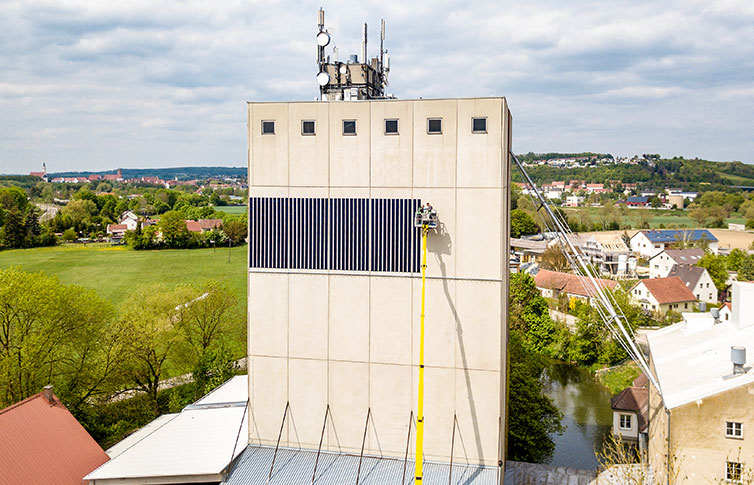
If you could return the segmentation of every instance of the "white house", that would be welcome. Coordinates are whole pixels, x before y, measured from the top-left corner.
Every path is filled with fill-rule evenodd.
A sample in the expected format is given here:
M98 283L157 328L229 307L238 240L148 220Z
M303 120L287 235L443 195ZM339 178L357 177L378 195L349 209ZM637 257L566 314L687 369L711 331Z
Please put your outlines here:
M693 310L694 303L696 299L694 295L678 277L670 277L666 278L661 278L641 280L629 291L632 297L643 309L665 313L670 310L680 312Z
M689 249L679 249L681 250L666 249L650 258L649 263L649 274L650 278L662 278L667 277L671 270L677 265L696 265L704 255L704 250L696 248Z
M693 293L697 300L715 304L718 300L718 293L713 281L707 270L701 267L684 265L676 265L667 276L671 277L676 276L680 278L686 286Z
M612 430L614 435L618 436L625 441L638 442L641 436L642 442L642 448L646 441L648 405L648 388L644 387L639 387L631 386L626 388L617 395L611 399L611 407L613 411L613 419Z
M688 244L705 241L708 248L714 254L718 254L718 239L709 231L705 229L691 229L687 230L647 230L639 231L631 237L630 246L632 251L646 258L650 258L675 244L680 243Z
M127 228L127 230L136 230L138 223L138 216L132 211L128 210L122 214L119 221L118 225L125 225Z
M564 205L570 207L577 207L584 203L585 198L582 196L574 195L570 195L566 197L566 200Z

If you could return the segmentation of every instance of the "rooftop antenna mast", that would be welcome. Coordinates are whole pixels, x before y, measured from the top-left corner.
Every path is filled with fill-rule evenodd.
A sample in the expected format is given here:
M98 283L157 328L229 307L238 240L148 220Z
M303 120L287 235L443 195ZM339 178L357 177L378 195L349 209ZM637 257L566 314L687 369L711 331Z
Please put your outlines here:
M385 90L387 84L387 74L389 70L389 55L384 48L385 30L385 21L381 19L380 42L380 54L371 59L368 58L368 23L363 23L361 51L360 55L356 54L349 55L347 61L341 62L338 55L337 48L333 48L333 55L331 59L326 53L326 48L331 42L331 34L325 27L325 18L324 11L321 7L318 13L317 52L318 73L316 77L320 92L320 100L327 101L342 101L393 98L385 95Z

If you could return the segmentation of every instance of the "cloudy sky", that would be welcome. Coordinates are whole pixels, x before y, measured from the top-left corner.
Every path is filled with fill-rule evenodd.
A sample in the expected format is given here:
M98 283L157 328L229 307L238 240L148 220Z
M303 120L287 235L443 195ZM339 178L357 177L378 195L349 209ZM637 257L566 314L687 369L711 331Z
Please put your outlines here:
M525 2L484 0L413 2L402 1L362 2L270 0L200 1L0 0L0 173L26 173L46 162L50 171L193 165L245 165L245 102L249 100L305 100L317 97L315 50L316 12L321 3L341 58L360 49L361 22L369 22L372 55L376 53L379 19L385 17L392 69L389 90L400 98L506 96L514 116L514 151L599 151L622 155L653 153L754 163L754 4L751 0L663 1L529 0Z

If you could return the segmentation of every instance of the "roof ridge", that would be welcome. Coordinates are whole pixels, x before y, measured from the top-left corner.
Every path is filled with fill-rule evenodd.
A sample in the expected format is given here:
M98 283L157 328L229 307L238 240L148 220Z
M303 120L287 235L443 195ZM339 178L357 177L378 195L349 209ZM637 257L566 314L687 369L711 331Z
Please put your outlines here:
M39 397L43 397L43 392L39 392L35 394L28 397L5 408L0 410L0 415L5 413L20 406L32 401L34 399Z

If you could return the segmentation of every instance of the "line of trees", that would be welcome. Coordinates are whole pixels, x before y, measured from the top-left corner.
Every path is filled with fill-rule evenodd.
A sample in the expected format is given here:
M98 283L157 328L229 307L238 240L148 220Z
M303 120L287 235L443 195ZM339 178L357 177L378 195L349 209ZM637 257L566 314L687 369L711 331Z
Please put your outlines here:
M183 285L170 289L160 285L138 288L116 309L92 290L60 284L57 278L40 273L27 273L17 268L0 270L0 409L38 392L46 384L52 384L57 395L83 423L97 426L86 416L125 390L142 391L147 397L147 406L154 417L165 409L158 399L159 383L166 378L186 373L193 373L199 395L228 378L234 371L233 358L245 355L245 318L237 312L235 297L226 287L212 280L200 285Z
M39 221L39 210L28 201L25 191L16 187L0 188L0 249L11 249L28 248L42 246L48 246L56 244L56 239L48 227L43 227Z

